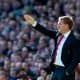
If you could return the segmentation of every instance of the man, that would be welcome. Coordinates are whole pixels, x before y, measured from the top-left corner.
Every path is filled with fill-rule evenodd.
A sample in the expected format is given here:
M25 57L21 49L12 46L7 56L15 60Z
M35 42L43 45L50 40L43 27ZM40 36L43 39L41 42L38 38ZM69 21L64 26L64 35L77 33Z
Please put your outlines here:
M0 70L0 80L8 80L8 78L6 72L4 70Z
M39 24L38 25L37 21L33 20L35 19L33 18L32 17L28 15L24 15L24 17L27 23L32 25L34 28L42 33L43 33L48 36L55 39L55 48L52 55L52 60L50 64L50 67L49 68L52 73L52 80L74 80L73 76L75 68L80 61L80 55L79 51L80 47L79 43L80 44L79 40L75 37L72 28L73 30L73 21L71 16L65 16L59 17L57 28L58 28L58 31L54 31L54 30L52 31L45 28Z

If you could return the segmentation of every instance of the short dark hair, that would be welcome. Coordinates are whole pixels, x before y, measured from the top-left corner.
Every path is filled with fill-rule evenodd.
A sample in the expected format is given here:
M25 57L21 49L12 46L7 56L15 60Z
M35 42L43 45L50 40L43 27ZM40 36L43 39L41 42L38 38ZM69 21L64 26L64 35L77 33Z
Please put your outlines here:
M71 16L63 16L59 18L61 19L59 20L63 20L64 23L69 25L69 29L72 29L73 27L73 20Z

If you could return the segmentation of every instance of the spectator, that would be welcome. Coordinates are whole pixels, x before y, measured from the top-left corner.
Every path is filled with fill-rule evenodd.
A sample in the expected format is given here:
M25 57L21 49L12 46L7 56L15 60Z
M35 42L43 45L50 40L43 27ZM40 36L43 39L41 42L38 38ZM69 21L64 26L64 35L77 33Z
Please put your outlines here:
M8 78L6 72L4 70L0 70L0 80L8 80Z
M36 79L39 80L46 80L48 75L47 70L43 68L40 70L40 76Z

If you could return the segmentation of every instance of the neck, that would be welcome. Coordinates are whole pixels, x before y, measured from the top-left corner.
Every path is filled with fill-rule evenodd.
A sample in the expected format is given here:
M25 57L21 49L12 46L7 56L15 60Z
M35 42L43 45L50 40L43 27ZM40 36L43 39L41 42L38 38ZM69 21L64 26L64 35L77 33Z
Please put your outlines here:
M63 34L64 34L70 31L71 30L67 30L67 31L60 32Z

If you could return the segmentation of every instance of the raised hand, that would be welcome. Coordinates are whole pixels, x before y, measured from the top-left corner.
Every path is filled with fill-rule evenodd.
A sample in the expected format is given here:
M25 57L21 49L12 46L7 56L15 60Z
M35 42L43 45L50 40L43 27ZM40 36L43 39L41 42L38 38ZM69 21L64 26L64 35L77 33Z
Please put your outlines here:
M24 14L24 18L27 23L31 25L33 25L35 23L35 19L31 16L26 14L25 16Z

